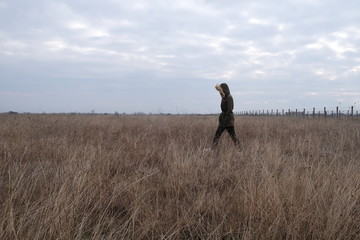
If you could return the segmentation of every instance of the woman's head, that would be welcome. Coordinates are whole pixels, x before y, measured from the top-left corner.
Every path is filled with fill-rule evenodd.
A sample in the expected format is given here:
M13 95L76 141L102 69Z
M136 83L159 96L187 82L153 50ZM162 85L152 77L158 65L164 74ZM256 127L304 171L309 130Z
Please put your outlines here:
M218 90L222 97L224 97L228 95L229 93L230 95L230 91L228 85L226 83L223 83L219 85L218 83L215 87L217 91Z
M220 95L223 97L225 97L225 94L221 86L222 85L217 84L215 87L215 89L219 91Z
M226 95L230 94L230 91L228 85L226 83L222 83L221 85L220 83L220 87L224 90L223 91L225 94Z

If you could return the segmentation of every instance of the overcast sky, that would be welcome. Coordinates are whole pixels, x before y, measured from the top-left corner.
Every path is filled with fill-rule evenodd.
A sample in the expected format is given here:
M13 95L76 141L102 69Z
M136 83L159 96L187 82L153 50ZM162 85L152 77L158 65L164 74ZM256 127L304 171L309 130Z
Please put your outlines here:
M215 113L220 111L220 97L214 87L216 83L227 82L235 101L235 111L268 109L323 108L333 109L337 106L346 111L352 105L360 112L360 2L356 0L288 0L284 1L220 0L70 0L0 0L0 112L12 111L25 112L100 112L191 113Z

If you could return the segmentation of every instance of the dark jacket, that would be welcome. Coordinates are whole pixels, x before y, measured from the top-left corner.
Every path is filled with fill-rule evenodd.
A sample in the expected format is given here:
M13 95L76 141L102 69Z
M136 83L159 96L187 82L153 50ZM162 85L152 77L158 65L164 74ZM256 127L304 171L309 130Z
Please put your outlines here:
M226 127L230 126L234 126L234 117L233 113L234 103L232 95L231 96L230 91L228 86L226 83L222 83L220 86L225 94L226 95L222 97L221 104L221 108L222 112L219 117L219 125L222 126Z

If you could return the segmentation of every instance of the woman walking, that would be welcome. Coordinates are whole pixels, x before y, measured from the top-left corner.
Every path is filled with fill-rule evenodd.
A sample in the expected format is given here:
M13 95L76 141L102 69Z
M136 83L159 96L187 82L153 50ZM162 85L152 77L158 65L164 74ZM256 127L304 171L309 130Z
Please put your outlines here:
M227 84L223 83L215 86L216 90L218 90L221 96L221 108L222 112L219 116L219 124L217 129L213 140L212 149L216 147L218 144L220 137L225 130L227 131L235 145L239 150L240 148L240 143L236 135L234 127L234 115L233 113L234 103L232 95L230 94L230 90Z

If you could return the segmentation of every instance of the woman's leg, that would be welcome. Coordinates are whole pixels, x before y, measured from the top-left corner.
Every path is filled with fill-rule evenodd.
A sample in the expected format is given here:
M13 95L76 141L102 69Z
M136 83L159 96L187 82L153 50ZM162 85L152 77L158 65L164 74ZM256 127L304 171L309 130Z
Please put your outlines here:
M222 133L224 132L225 128L226 127L222 126L219 125L216 131L213 141L212 148L217 146L219 139Z
M236 146L238 147L240 146L240 142L236 135L234 128L234 126L228 126L230 127L226 127L226 129L231 138Z

